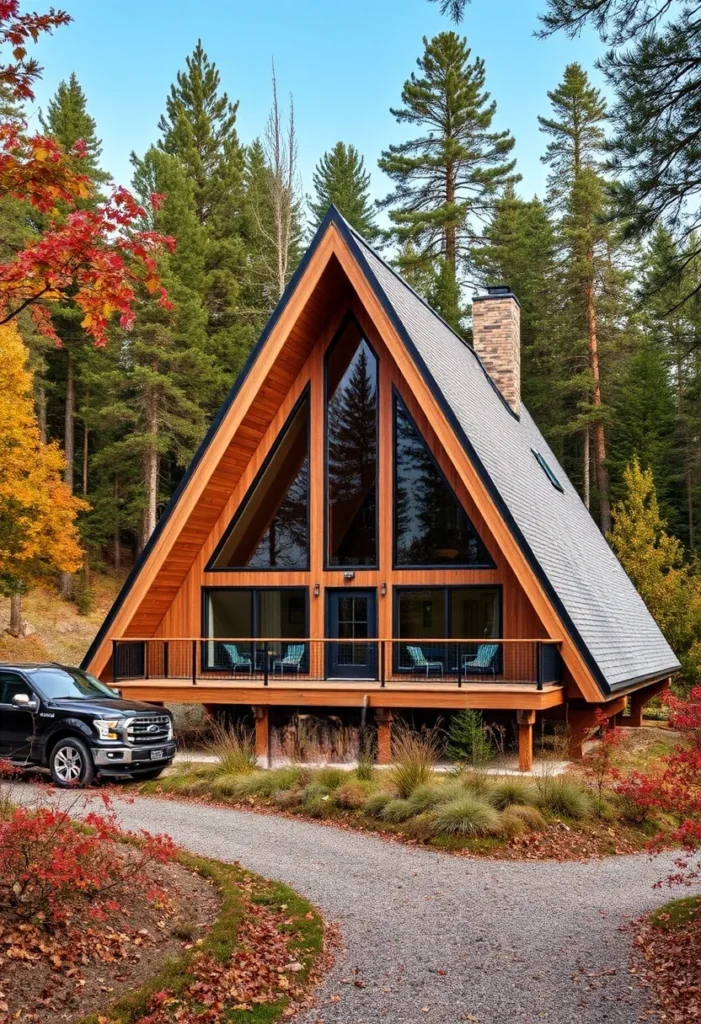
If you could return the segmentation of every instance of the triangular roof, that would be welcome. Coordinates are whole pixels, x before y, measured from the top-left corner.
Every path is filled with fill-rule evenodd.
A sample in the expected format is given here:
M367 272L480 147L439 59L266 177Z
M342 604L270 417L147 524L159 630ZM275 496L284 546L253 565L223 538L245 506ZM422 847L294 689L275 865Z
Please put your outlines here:
M320 275L339 263L386 341L397 345L393 355L404 362L404 372L452 429L456 445L449 453L462 470L477 501L478 494L495 508L500 520L501 546L510 561L524 563L528 573L526 592L546 599L549 622L565 636L564 658L589 700L676 672L680 663L525 408L516 417L500 394L476 354L331 207L246 364L218 414L83 661L87 668L108 636L141 573L150 562L166 556L168 524L203 467L205 455L227 440L219 438L243 401L244 384L251 383L281 320L311 290L307 277L320 281ZM562 493L554 488L534 457L533 450L543 453L562 485ZM589 685L582 686L582 675L589 675Z

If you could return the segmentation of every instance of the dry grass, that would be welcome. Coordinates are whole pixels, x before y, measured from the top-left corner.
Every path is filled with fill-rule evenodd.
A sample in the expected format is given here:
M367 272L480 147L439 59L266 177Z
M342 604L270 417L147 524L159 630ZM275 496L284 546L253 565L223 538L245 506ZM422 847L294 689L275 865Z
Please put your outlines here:
M388 775L389 781L399 797L405 799L409 798L416 789L430 782L433 777L436 765L444 750L445 740L436 728L424 728L419 731L414 730L400 722L393 731L392 742L392 765Z
M207 743L206 749L209 754L217 757L219 772L223 775L231 776L251 773L257 768L254 733L239 724L229 725L213 718L210 729L211 737Z

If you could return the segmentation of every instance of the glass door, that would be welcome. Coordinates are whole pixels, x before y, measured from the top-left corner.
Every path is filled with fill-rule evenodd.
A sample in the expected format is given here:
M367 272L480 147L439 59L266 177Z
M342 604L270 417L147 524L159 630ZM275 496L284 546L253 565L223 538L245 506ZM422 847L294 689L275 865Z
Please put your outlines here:
M331 590L327 592L327 634L329 638L338 641L327 644L327 678L377 680L378 655L376 642L362 642L377 637L376 620L376 592L345 589L341 591Z

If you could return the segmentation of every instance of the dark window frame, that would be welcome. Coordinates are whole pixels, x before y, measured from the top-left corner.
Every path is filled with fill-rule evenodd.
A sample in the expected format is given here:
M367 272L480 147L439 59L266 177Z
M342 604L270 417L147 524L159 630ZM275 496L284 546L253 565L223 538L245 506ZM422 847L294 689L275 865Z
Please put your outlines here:
M217 638L208 636L208 599L211 592L231 591L242 592L251 592L251 606L252 640L263 640L267 638L256 636L259 626L259 610L257 606L256 594L261 592L280 591L304 591L305 621L306 625L304 637L299 638L299 641L308 639L310 624L310 608L309 587L304 585L293 585L283 584L277 586L273 585L263 586L254 585L248 586L239 585L229 586L222 585L202 586L201 591L201 636L203 644L211 640L224 639L236 640L238 638ZM221 668L207 665L203 656L201 662L201 672L221 672ZM297 638L288 638L292 641Z
M398 671L399 657L400 653L398 643L404 640L423 640L419 637L402 638L399 634L399 596L401 592L439 590L444 592L443 608L446 625L446 639L458 645L464 638L451 638L450 634L452 627L450 593L455 590L492 590L497 592L497 636L492 638L465 638L463 642L474 641L487 642L491 639L503 639L503 599L504 589L502 583L482 583L478 584L402 584L393 586L392 601L392 620L393 644L392 665L394 671ZM503 676L504 668L503 645L499 645L493 677L497 678ZM430 642L431 638L426 638L426 643Z
M356 571L371 571L379 569L380 537L380 496L379 489L381 453L380 448L380 397L381 391L379 355L367 336L359 321L352 311L347 311L324 354L323 369L323 408L322 412L324 429L324 478L323 495L324 499L323 532L324 557L323 561L324 571L336 571L346 569ZM333 350L339 342L347 326L353 322L375 358L377 364L375 428L377 439L377 450L375 487L376 493L375 514L376 561L371 565L335 565L330 563L329 508L329 468L328 393L328 360Z
M246 566L215 566L229 536L244 513L250 500L261 481L294 420L306 400L309 408L307 427L307 457L309 464L309 477L311 481L311 433L312 411L311 386L307 383L276 437L263 462L230 521L219 540L204 570L208 573L236 573L245 572L252 573L285 572L310 572L311 552L311 533L310 529L311 509L311 486L308 487L306 514L307 546L307 557L305 565L256 567Z
M498 567L490 555L489 562L463 563L409 564L399 564L397 556L397 540L398 536L397 519L397 495L398 491L397 476L397 417L398 401L402 405L405 412L423 444L430 459L443 482L474 529L485 550L489 553L485 543L460 499L446 477L425 437L408 408L407 404L396 385L392 385L392 512L392 569L397 572L423 570L449 571L455 569L462 571L473 571L494 570Z
M539 465L554 488L561 493L564 494L564 488L542 453L534 448L531 448L531 451Z

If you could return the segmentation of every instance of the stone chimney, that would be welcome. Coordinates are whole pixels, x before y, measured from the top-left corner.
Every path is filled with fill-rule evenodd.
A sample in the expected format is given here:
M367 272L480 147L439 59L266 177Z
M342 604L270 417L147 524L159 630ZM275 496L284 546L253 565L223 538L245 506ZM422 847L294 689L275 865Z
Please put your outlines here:
M520 305L508 285L496 285L487 287L487 294L473 297L472 315L473 319L473 346L494 383L513 411L518 415L520 411Z

